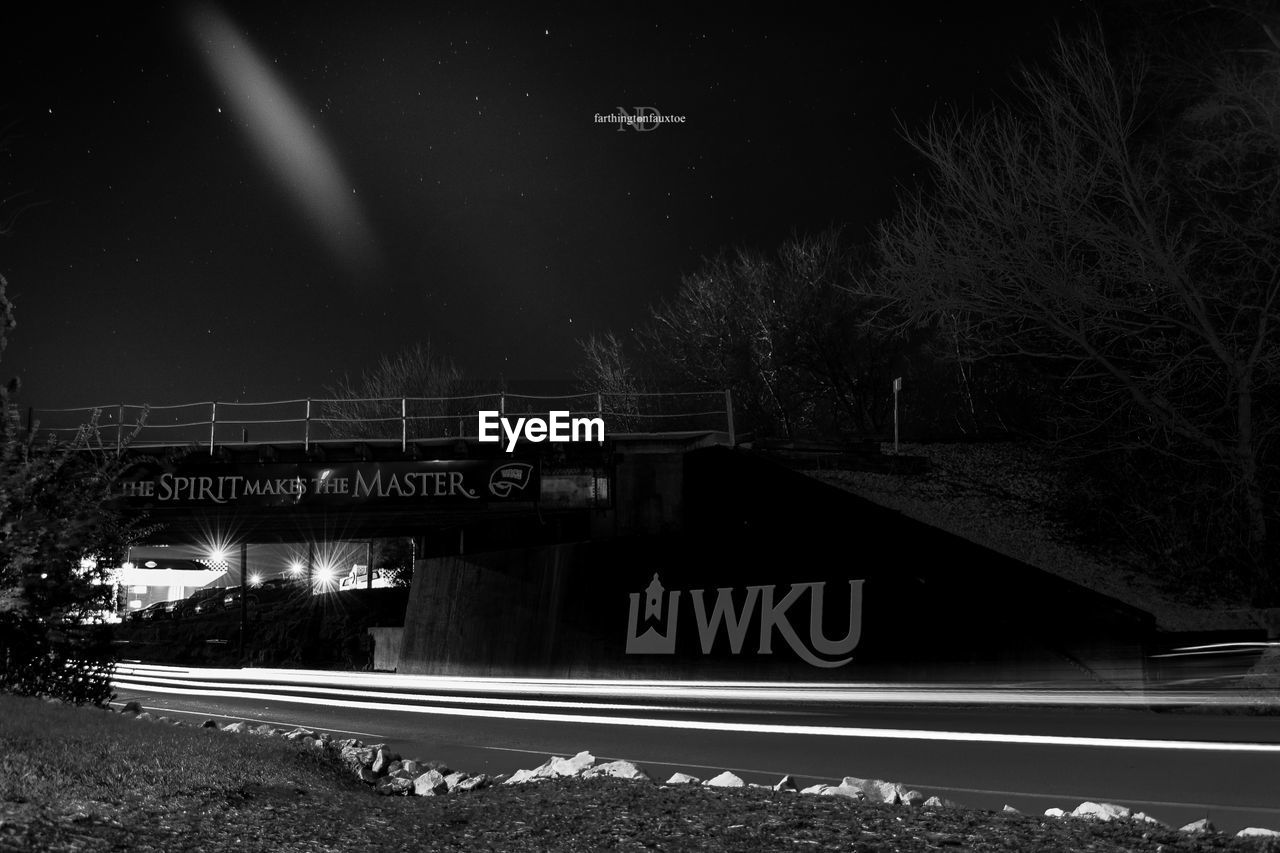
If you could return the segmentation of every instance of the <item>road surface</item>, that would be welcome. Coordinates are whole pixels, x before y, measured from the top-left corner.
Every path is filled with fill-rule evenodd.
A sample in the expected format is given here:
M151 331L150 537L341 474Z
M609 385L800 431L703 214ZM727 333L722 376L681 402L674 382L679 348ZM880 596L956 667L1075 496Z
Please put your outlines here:
M1085 800L1123 804L1176 826L1207 816L1224 832L1252 825L1280 829L1280 717L1181 711L1152 712L1141 697L1055 690L907 687L466 679L288 670L221 670L122 664L116 678L118 705L135 698L150 712L185 719L249 720L284 727L300 726L381 743L409 757L439 760L469 772L505 773L585 749L602 759L628 758L659 779L681 770L706 779L728 769L750 782L773 783L788 773L804 785L838 782L845 775L894 781L971 806L998 809L1007 804L1031 814L1056 806L1069 811ZM1185 700L1204 703L1204 693Z

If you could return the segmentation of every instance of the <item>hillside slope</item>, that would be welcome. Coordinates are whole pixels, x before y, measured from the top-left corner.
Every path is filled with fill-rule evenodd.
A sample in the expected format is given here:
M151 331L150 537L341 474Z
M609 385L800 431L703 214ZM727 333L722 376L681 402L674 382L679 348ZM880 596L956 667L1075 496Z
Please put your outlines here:
M1182 600L1175 589L1120 558L1092 551L1072 541L1068 531L1052 517L1048 498L1057 491L1058 473L1047 449L1012 443L902 444L901 453L928 457L931 469L925 474L908 475L834 470L808 471L808 475L1042 569L1154 614L1159 628L1166 631L1198 631L1259 628L1260 624L1246 602L1224 595L1209 603Z

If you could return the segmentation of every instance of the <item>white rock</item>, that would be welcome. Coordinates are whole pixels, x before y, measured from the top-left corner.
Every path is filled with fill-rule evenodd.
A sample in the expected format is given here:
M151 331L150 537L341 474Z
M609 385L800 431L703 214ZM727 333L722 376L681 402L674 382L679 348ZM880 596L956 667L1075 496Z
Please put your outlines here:
M1159 820L1142 812L1135 812L1129 817L1133 820L1150 824L1166 828L1168 828L1168 825Z
M876 786L876 790L879 795L882 802L893 804L907 803L910 795L910 791L900 783L892 782L885 782L881 781Z
M903 804L913 807L917 807L923 804L926 798L923 793L915 790L908 790L905 795L901 795L900 799Z
M415 794L419 796L436 796L448 793L449 787L444 776L435 770L428 770L413 780L411 784Z
M454 790L461 782L465 781L468 776L469 775L464 772L459 771L443 776L447 786L450 791Z
M939 797L935 795L930 797L923 803L923 807L928 808L958 808L959 804L948 799Z
M517 780L522 781L527 781L531 779L545 779L563 777L571 777L580 775L593 764L594 758L590 753L584 752L568 759L553 756L536 768L517 770L507 782L513 783Z
M552 773L557 776L579 776L593 765L596 759L589 751L583 751L568 759L554 757L547 763Z
M551 778L549 775L539 772L539 769L518 769L508 778L504 780L502 784L512 785L530 782L539 782Z
M1217 832L1216 827L1207 817L1199 820L1189 823L1181 827L1179 831L1190 833L1202 833Z
M398 757L392 752L384 748L379 748L376 752L370 767L373 772L377 774L381 774L389 772L392 764L398 760Z
M825 795L832 786L825 784L820 783L804 788L799 792L802 794Z
M1083 802L1071 814L1075 817L1086 817L1104 821L1108 821L1121 818L1129 818L1132 814L1127 807L1106 803Z
M1044 816L1049 817L1061 818L1066 816L1067 813L1061 808L1051 808L1045 811Z
M399 777L389 776L381 779L375 784L375 792L382 795L405 795L415 790L415 781Z
M591 767L582 773L583 778L609 777L645 781L652 781L646 772L633 763L625 760L618 760L601 764Z
M868 792L876 781L847 776L843 778L841 782L831 790L823 793L831 795L839 795L863 800L868 799Z
M739 777L729 771L725 771L720 774L702 783L704 786L721 787L729 787L738 788L745 787L746 783Z
M595 758L586 750L568 759L553 757L538 767L531 770L527 769L518 770L503 784L517 784L525 782L552 778L580 776L594 764Z
M780 781L773 786L773 790L778 791L796 792L798 787L793 777L789 774L783 777Z
M229 732L237 734L245 733L249 728L247 723L241 721L226 725L222 729L223 732Z
M417 761L410 759L408 760L404 760L401 764L401 769L405 770L412 774L414 778L424 772L424 768L421 767Z
M493 783L493 779L483 773L476 776L471 776L457 784L452 790L457 791L469 791L487 787Z
M859 789L854 787L842 784L837 786L825 786L819 793L824 796L840 796L861 801L867 800L865 793Z
M1016 814L1022 814L1019 810L1007 804L1005 804L1002 809L1002 812Z
M670 777L665 784L671 785L684 784L701 784L701 780L697 777L681 772L677 772Z
M861 798L871 802L881 802L891 804L896 804L907 801L911 792L899 783L888 782L872 779L863 779L856 777L844 777L838 788L844 789L841 793L847 796L853 796L855 792L861 794Z
M371 747L356 748L354 747L349 747L342 750L340 754L341 760L346 764L353 766L359 765L368 768L372 766L377 755L377 750Z
M1253 827L1247 827L1237 832L1235 837L1241 838L1246 837L1280 837L1280 831L1265 828Z

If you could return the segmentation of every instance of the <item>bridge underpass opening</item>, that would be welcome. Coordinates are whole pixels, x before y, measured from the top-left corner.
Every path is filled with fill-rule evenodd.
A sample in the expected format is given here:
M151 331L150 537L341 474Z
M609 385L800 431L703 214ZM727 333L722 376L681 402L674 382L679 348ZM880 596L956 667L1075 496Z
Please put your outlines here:
M137 454L120 488L120 499L161 529L130 556L130 588L148 593L121 595L121 613L134 613L127 623L128 656L199 662L340 664L353 662L351 653L320 661L285 649L291 640L256 623L286 618L283 602L291 600L313 620L351 621L352 613L366 611L360 631L402 628L410 578L437 559L480 553L501 553L616 536L620 529L673 515L647 511L656 505L678 506L679 482L635 473L670 464L688 447L716 441L714 434L649 437L579 446L547 445L512 454L472 441L420 441L406 445L349 442L320 445L260 445L186 449L161 456ZM143 557L170 571L179 558L222 574L180 591L145 579ZM647 482L642 514L614 511L619 469L629 496L637 480ZM300 625L293 644L318 643L327 626ZM225 591L225 613L215 606L219 588ZM351 648L365 642L345 635L340 641ZM397 668L398 659L381 660L383 668ZM268 651L259 647L268 636L275 645ZM210 636L193 636L202 625Z

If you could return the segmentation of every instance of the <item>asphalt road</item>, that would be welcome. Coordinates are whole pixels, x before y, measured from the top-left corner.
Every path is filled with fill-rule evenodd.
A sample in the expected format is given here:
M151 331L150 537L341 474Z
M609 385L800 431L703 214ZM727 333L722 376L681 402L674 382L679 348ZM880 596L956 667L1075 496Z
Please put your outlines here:
M385 744L408 757L439 760L469 772L506 773L586 749L601 758L633 760L661 780L677 770L708 778L728 768L750 782L772 783L790 773L803 785L838 782L845 775L891 780L971 806L998 809L1007 804L1031 814L1055 806L1068 810L1087 800L1123 804L1176 826L1207 816L1224 832L1254 825L1280 829L1280 718L1185 711L1153 712L1140 702L1097 707L1116 698L1033 691L954 691L943 687L896 690L786 685L681 685L639 682L591 682L428 678L379 674L125 666L117 677L118 704L137 698L151 712L187 719L249 720L284 727L300 726Z

